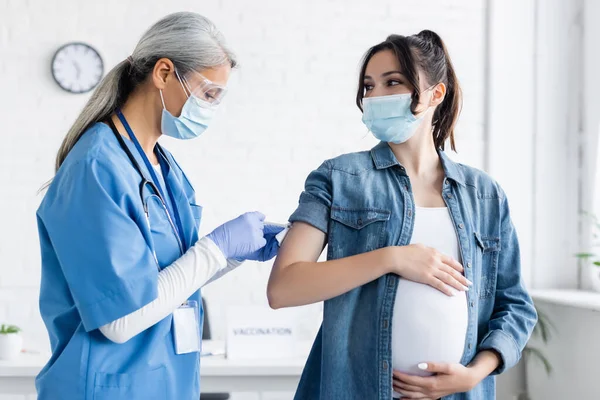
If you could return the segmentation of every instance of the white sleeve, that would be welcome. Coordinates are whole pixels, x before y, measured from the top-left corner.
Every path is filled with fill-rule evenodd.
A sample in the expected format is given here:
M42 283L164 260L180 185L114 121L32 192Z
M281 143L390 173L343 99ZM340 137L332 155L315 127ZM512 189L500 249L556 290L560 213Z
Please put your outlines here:
M243 263L243 261L238 261L233 259L229 259L228 258L226 267L216 272L203 286L207 285L220 278L231 271L235 269Z
M241 262L226 259L218 247L209 238L203 237L181 257L172 264L161 271L158 276L158 295L156 299L143 307L129 314L99 328L103 335L115 343L123 343L157 323L170 314L200 288L210 282L215 280L239 266Z

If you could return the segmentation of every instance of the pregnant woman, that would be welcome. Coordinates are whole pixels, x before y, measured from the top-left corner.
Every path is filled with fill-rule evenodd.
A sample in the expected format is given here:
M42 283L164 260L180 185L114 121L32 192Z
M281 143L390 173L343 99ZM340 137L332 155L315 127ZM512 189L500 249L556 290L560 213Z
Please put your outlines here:
M325 162L309 175L297 209L289 219L294 224L280 251L269 281L268 294L271 307L280 308L325 301L323 320L295 396L298 400L407 398L412 399L453 399L486 400L495 398L495 376L516 364L536 322L537 315L521 279L519 247L505 194L494 180L479 170L453 162L443 151L448 140L454 150L454 129L461 107L461 91L448 52L439 36L429 30L408 37L393 35L367 51L360 74L357 104L363 113L363 122L381 143L370 151L344 155ZM327 243L328 261L316 262Z

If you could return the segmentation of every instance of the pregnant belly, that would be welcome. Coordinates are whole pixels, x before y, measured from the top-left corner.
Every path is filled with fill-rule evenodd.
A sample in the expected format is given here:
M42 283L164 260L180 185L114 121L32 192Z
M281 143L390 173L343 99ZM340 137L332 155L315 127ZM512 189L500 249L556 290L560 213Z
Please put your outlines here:
M466 293L457 291L456 296L450 297L429 286L400 278L395 301L392 323L392 360L394 369L408 374L425 376L429 374L418 369L417 364L425 362L459 363L463 354L468 322L468 313Z

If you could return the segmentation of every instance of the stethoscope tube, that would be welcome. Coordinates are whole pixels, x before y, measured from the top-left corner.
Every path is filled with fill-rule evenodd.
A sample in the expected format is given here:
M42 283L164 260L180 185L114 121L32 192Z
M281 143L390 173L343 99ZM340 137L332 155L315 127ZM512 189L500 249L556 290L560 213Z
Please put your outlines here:
M141 169L139 164L127 146L122 136L118 131L114 123L111 118L107 118L107 122L113 133L117 139L121 147L127 155L136 171L137 171L141 178L141 182L139 188L139 194L148 224L150 224L149 213L147 202L144 201L144 187L149 186L152 191L152 195L156 196L160 200L161 204L165 211L167 218L176 237L180 251L180 255L183 255L183 244L178 231L171 217L166 203L155 183L147 179ZM169 160L165 158L159 146L159 151L167 162Z

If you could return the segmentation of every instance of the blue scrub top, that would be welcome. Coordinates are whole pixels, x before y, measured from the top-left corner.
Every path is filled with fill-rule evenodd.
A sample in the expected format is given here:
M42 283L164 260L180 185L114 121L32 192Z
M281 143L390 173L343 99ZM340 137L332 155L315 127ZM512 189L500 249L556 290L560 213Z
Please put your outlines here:
M141 179L109 127L102 123L95 123L79 140L58 172L37 213L42 259L42 274L40 298L40 311L50 337L52 357L37 377L36 383L39 399L135 400L140 399L199 399L199 353L175 355L171 315L123 344L116 344L108 339L97 329L142 307L157 298L158 270L154 256L154 252L162 269L180 257L179 244L161 204L153 199L147 188L143 195L149 206L150 228L147 223L139 190ZM186 248L198 241L201 207L195 205L194 190L171 154L165 152L171 167L164 178L171 189L181 217ZM132 142L124 140L146 176L151 176ZM202 305L199 291L189 297Z

